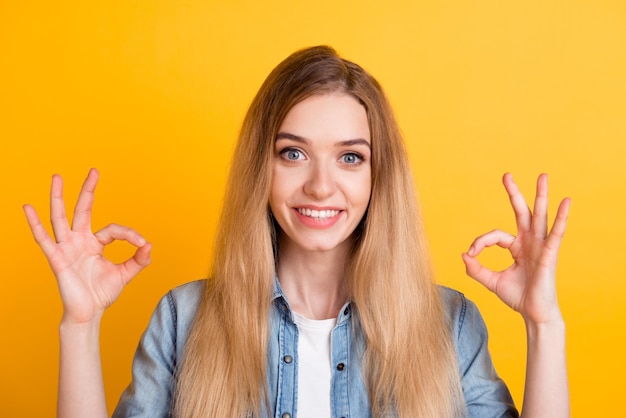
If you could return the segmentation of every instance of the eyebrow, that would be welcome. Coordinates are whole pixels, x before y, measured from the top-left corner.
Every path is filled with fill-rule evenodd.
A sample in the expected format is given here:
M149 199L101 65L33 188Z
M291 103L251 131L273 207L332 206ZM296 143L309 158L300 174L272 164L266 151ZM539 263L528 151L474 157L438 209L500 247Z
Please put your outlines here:
M286 139L290 140L304 144L308 144L311 142L303 137L293 134L285 132L279 132L276 137L275 141ZM336 146L342 147L358 145L364 145L371 149L371 145L368 141L363 138L356 138L337 142Z

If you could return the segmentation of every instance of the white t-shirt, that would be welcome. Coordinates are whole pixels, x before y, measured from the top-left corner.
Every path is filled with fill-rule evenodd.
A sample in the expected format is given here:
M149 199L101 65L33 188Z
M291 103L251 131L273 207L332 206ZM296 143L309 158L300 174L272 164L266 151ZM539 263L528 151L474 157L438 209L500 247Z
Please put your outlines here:
M336 318L321 320L314 320L306 318L293 312L295 322L298 327L299 334L298 343L298 383L297 418L322 418L331 416L330 397L331 371L330 355L331 333L337 322Z

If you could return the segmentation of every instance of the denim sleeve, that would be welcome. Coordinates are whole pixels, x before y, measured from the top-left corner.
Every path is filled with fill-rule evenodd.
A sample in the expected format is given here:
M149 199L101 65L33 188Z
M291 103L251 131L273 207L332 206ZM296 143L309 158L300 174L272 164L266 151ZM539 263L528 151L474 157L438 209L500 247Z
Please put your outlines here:
M452 329L456 346L460 376L469 418L515 418L519 417L508 388L495 371L488 348L488 333L483 319L474 303L467 299L461 293L448 289L444 289L444 298L450 310Z
M181 359L187 335L195 314L202 293L203 281L196 281L179 287L169 292L160 300L140 341L133 360L132 373L132 381L123 393L113 414L113 418L132 417L158 418L170 416L176 366Z

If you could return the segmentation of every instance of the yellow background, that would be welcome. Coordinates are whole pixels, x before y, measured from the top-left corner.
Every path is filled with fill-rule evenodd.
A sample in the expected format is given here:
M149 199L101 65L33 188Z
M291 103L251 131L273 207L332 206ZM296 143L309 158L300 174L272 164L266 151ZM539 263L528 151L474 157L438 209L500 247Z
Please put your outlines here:
M329 44L373 73L387 90L408 143L439 280L463 291L480 306L491 332L491 349L497 367L521 405L524 378L525 338L522 320L465 275L460 256L476 235L498 227L515 232L513 217L499 179L504 171L511 171L529 199L533 196L535 176L543 171L550 173L552 210L563 195L573 197L570 222L560 257L558 291L568 327L568 353L573 417L623 416L625 308L626 126L626 5L622 0L340 1L220 1L210 0L6 1L0 1L0 181L2 236L0 243L2 299L0 306L0 415L10 417L53 416L55 408L58 348L57 327L62 312L54 280L27 227L20 205L29 201L47 218L49 179L55 171L65 176L69 209L90 166L101 170L93 225L97 229L112 221L135 227L154 243L153 262L127 289L105 316L102 332L102 353L108 405L111 410L130 377L130 366L136 343L159 297L171 287L205 275L231 151L242 117L257 88L273 66L294 50L316 44ZM483 258L492 265L504 267L508 259L494 249ZM121 260L130 250L120 243L108 251L110 256Z

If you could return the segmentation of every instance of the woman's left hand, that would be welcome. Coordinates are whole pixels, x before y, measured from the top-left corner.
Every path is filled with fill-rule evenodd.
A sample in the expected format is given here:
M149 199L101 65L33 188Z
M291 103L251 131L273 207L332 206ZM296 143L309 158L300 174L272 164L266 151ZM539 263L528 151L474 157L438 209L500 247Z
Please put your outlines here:
M560 203L555 221L549 231L547 214L548 200L548 179L546 174L541 174L538 179L533 213L508 172L502 179L515 213L517 232L516 236L500 230L494 230L476 238L467 252L462 255L468 275L484 285L509 306L520 313L527 322L538 324L562 320L555 289L555 275L558 252L565 230L571 199L566 198ZM484 249L495 245L508 249L514 261L512 265L503 271L493 271L483 266L476 258Z

